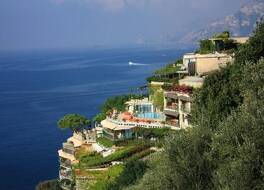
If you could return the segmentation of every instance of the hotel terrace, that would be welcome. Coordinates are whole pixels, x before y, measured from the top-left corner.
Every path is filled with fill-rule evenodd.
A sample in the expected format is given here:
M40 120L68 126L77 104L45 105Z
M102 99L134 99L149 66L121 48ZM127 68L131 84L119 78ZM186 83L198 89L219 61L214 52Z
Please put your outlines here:
M162 128L166 127L164 123L165 121L165 116L160 112L155 112L156 109L152 102L148 101L148 99L143 99L141 100L131 100L126 103L127 107L127 111L122 113L118 113L115 111L111 114L104 120L101 123L103 130L103 136L113 141L119 141L129 139L137 138L137 128Z

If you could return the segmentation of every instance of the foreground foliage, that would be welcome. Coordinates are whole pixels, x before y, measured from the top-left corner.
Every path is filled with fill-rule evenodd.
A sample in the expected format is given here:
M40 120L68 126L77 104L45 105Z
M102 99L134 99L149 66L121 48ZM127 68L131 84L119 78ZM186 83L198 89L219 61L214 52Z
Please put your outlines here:
M107 190L120 190L134 184L137 180L141 179L147 168L147 164L143 161L138 160L136 161L130 161L125 164L124 169L118 178L113 182L108 185Z

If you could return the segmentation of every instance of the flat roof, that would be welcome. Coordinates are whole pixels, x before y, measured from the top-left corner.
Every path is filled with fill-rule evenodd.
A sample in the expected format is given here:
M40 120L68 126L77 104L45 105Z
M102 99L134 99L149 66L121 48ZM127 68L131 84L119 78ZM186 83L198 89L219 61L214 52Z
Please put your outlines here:
M69 137L67 141L70 142L72 142L75 148L76 147L80 147L84 142L73 137L70 137L70 139Z
M71 162L76 160L76 158L72 155L65 152L61 149L58 151L59 157L65 158L71 161Z
M237 40L242 39L249 39L249 37L247 36L234 36L227 38L230 39ZM224 40L224 39L220 37L221 38L211 38L208 40Z
M197 54L199 53L195 54L186 54L182 57L185 58L189 58L193 59L200 58L211 58L226 57L232 57L228 54L224 53L219 53L215 52L217 53L202 54Z
M107 119L106 119L101 122L101 123L104 129L105 128L112 130L126 130L130 129L135 128L135 126L119 125L112 122Z
M184 78L179 80L179 82L204 82L204 78L203 78L196 76L188 76Z

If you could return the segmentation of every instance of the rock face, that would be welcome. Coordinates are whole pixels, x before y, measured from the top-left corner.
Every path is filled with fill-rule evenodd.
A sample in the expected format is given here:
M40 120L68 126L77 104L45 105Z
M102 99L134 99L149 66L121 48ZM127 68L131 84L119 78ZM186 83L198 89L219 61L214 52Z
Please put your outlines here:
M264 0L250 0L247 4L243 5L239 11L232 15L230 15L222 19L217 20L211 23L202 29L197 31L193 31L189 33L180 40L181 43L190 43L197 42L201 39L207 38L212 36L213 34L221 32L225 30L226 30L230 31L233 36L247 36L251 34L255 26L257 21L261 19L264 15Z

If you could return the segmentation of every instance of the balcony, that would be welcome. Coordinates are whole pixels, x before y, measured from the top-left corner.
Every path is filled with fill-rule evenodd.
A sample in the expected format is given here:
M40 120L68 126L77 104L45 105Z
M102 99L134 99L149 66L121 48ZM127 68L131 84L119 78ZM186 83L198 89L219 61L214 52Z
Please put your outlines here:
M179 100L188 102L192 102L193 100L193 98L192 97L188 95L189 96L183 95L179 95L178 98Z
M178 96L176 92L166 92L165 95L165 97L173 100L178 100Z
M178 117L179 113L178 114L178 109L171 109L167 107L164 109L164 114L169 116Z
M59 157L61 158L70 160L71 162L76 161L76 159L74 155L70 154L69 154L65 152L61 149L61 150L58 151Z
M63 149L62 149L65 153L73 155L75 154L75 150L73 144L66 142L68 143L63 143Z
M63 147L63 151L68 154L74 155L75 151L75 150L64 148Z

